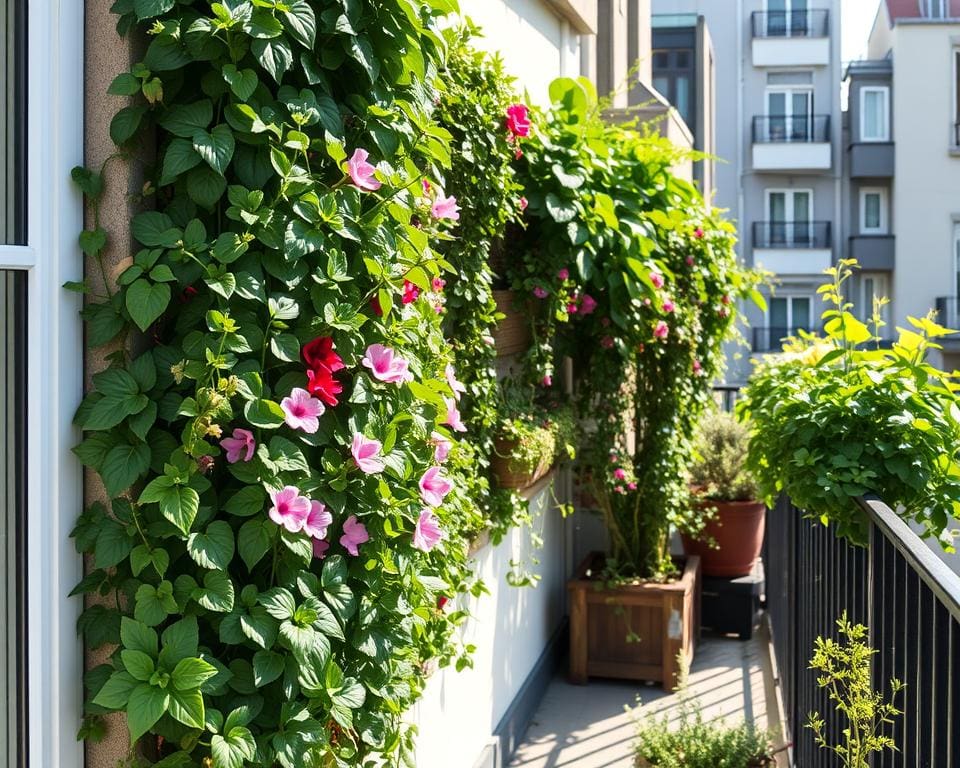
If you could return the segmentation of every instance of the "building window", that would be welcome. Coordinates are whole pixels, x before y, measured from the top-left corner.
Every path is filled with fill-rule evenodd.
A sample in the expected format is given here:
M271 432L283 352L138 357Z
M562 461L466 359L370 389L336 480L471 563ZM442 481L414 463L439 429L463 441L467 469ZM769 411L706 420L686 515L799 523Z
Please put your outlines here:
M923 16L929 18L945 18L949 17L947 0L921 0L921 8Z
M694 66L695 58L693 48L673 48L675 49L655 50L653 56L653 87L675 107L691 131L696 131L695 96L694 88L696 74Z
M881 188L862 188L860 192L860 230L861 234L884 235L888 233L887 212L887 199L886 190Z
M884 142L889 141L889 88L878 86L865 86L860 89L860 142Z
M873 319L875 302L879 300L885 300L889 298L889 285L887 275L878 273L862 273L860 277L860 294L858 298L858 307L860 316L863 322L871 323ZM884 305L880 307L880 320L887 328L889 324L889 312L890 306L888 301L884 301ZM885 337L888 336L881 330L878 335Z
M767 36L774 37L800 37L807 36L810 32L810 17L808 0L767 0L766 6L767 12Z
M793 190L767 190L766 208L768 227L768 243L765 247L813 247L812 204L813 190Z
M24 40L25 28L25 0L0 0L0 244L22 245L26 242L25 221L25 153L23 149L26 107L25 68L22 64L25 48Z
M954 54L953 77L953 110L954 122L952 136L952 147L960 147L960 49L955 49Z
M768 303L767 327L763 329L758 329L759 333L755 338L754 350L773 350L778 348L787 337L794 336L801 330L811 330L813 298L809 295L771 297Z
M766 101L767 115L766 127L767 133L766 140L773 142L810 142L813 138L813 90L802 86L801 88L768 88Z

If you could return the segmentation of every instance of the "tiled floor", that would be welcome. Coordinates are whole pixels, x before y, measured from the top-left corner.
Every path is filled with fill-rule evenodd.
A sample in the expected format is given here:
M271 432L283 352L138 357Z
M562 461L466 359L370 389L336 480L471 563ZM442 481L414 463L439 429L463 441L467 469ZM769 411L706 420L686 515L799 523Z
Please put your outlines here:
M634 736L636 712L630 711L639 701L642 705L641 713L655 712L659 714L675 712L678 704L677 696L665 694L660 687L613 681L592 681L585 687L569 685L561 674L552 681L528 730L510 765L519 768L633 768L631 748ZM768 726L763 648L759 639L745 642L724 638L706 638L700 642L689 677L691 695L700 697L705 718L722 717L732 722L742 719L752 720L759 729Z

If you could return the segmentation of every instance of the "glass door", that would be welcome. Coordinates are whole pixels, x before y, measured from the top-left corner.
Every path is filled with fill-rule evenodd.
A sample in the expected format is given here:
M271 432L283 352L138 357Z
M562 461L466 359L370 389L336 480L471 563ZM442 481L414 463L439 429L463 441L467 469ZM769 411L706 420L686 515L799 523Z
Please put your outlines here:
M767 349L777 348L787 337L796 335L799 330L810 330L811 324L812 300L810 296L783 296L771 298L768 305Z
M770 247L793 247L808 248L813 247L812 195L810 190L770 190L767 194L767 209Z
M811 89L781 89L767 91L768 142L808 142L812 140L813 116L813 94Z

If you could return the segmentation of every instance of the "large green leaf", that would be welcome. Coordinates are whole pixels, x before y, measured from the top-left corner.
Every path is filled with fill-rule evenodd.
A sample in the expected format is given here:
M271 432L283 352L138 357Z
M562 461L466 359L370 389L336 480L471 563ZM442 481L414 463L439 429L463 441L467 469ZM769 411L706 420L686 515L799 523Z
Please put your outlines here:
M316 38L316 18L313 8L307 0L295 0L283 16L283 22L292 38L309 50L313 50Z
M181 174L193 168L203 160L200 154L195 150L192 142L183 138L175 138L169 144L164 154L160 184L162 185L172 183Z
M228 575L220 571L209 571L204 575L203 588L196 589L195 596L198 603L203 607L212 611L225 613L233 611L235 596L233 583Z
M227 183L223 176L205 165L194 169L189 172L187 180L187 191L190 199L197 204L206 208L212 208L222 196L226 189Z
M134 10L140 20L156 17L172 9L176 0L134 0Z
M267 518L248 520L239 530L237 543L240 556L250 572L270 549L277 534L277 526Z
M234 554L234 536L232 528L226 521L217 520L210 523L204 533L196 532L190 534L187 545L188 552L191 556L201 567L211 569L227 570Z
M170 690L169 697L168 713L177 721L191 728L201 729L205 728L205 711L202 693L198 689L184 690Z
M223 736L216 734L211 738L211 752L216 768L242 768L245 761L254 761L256 754L256 743L252 734L245 726L235 726Z
M203 130L197 130L192 137L193 148L217 174L223 175L233 156L235 148L235 142L232 130L225 124L216 125L210 133Z
M139 687L140 682L127 672L114 672L94 698L92 703L110 710L119 710L125 708L130 699L133 690Z
M110 497L116 497L128 488L144 473L148 470L150 462L150 447L144 443L135 445L123 444L113 447L106 456L100 470L105 490Z
M94 559L97 568L109 568L115 566L124 560L130 553L133 547L134 541L123 525L113 519L107 518L101 523L96 541Z
M141 106L132 106L121 109L112 119L110 125L110 135L115 144L122 145L131 139L136 133L146 112L146 108Z
M165 129L176 136L191 140L197 131L206 129L209 125L213 118L213 106L211 101L206 99L188 104L181 104L171 107L160 121L160 125Z
M263 511L267 497L265 492L260 486L246 486L231 497L224 506L224 509L231 514L242 517L248 517Z
M145 683L140 683L131 693L126 707L128 728L130 733L131 740L135 741L151 729L167 710L170 700L169 694L163 690Z
M154 283L142 278L136 280L128 289L126 293L125 302L128 312L140 330L145 332L163 313L169 304L171 296L171 291L169 285L165 283Z
M206 681L217 675L217 669L209 663L197 657L190 657L179 660L171 675L171 680L174 688L178 691L187 691L200 688Z
M235 96L242 101L245 101L252 96L259 82L256 73L251 69L238 70L236 66L232 64L225 64L222 71L225 80L230 86Z
M293 63L292 51L287 41L282 36L271 39L254 39L251 44L251 51L260 63L276 82L280 83L284 74L289 70Z

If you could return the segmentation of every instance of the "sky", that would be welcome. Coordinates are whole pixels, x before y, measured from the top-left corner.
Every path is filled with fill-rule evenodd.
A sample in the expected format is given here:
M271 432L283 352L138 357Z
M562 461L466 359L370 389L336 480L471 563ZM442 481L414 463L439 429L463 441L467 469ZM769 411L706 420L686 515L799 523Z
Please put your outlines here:
M842 60L846 62L865 57L866 51L866 44L879 4L879 0L841 0L842 14Z

